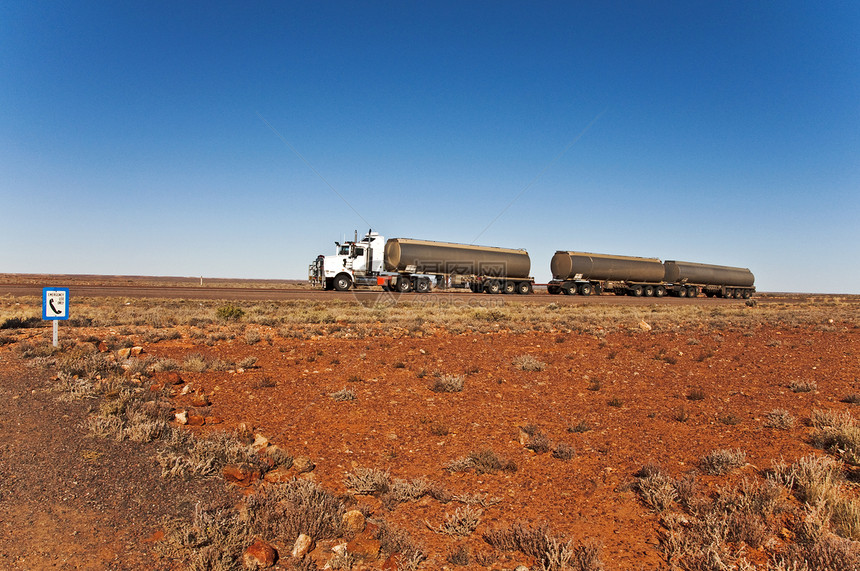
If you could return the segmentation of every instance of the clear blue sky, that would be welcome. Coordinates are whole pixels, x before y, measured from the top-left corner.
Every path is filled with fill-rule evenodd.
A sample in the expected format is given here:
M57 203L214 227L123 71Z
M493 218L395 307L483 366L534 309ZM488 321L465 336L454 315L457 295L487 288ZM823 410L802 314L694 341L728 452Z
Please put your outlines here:
M211 2L2 2L0 8L0 272L136 274L252 278L302 278L315 255L333 252L333 242L371 225L383 235L528 248L537 280L549 280L549 259L557 249L644 256L750 267L761 291L860 293L860 3L854 2Z

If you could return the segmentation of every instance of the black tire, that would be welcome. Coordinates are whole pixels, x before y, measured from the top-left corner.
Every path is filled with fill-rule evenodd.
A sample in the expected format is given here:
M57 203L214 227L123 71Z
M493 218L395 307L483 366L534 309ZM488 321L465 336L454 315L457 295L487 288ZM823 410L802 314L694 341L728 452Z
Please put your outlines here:
M693 287L689 287L687 290L687 297L694 298L698 297L698 290L699 289L694 286Z
M632 296L637 297L641 297L643 294L643 288L641 285L637 284L629 287L629 294Z
M339 274L334 278L333 285L334 289L338 291L347 291L351 288L352 284L350 277L346 274Z
M547 287L547 289L548 293L552 295L558 295L562 293L562 290L560 286L552 285L551 285Z
M527 281L523 281L516 284L516 293L522 295L527 295L532 293L532 288L531 283Z
M743 290L743 298L746 299L750 299L752 295L752 291L747 289Z
M732 298L733 294L733 290L729 288L726 288L722 297L726 299Z
M516 292L516 288L517 286L516 282L509 281L505 281L503 287L503 293L506 294L513 294Z
M397 281L397 285L395 287L398 292L402 293L406 293L410 291L412 286L410 280L403 277L399 277Z
M646 297L653 297L655 292L654 287L651 285L645 285L643 288L643 296Z
M564 285L566 286L562 286L562 292L566 295L575 295L577 294L576 287L575 285Z
M496 280L490 280L485 286L485 292L489 294L499 294L502 290L501 284Z
M666 288L662 285L659 285L655 287L654 292L654 296L660 298L665 297L667 292Z
M586 296L592 295L593 291L593 286L589 283L585 283L578 286L578 291L581 295Z
M431 290L431 283L429 279L425 278L420 278L415 281L414 286L416 293L429 293Z

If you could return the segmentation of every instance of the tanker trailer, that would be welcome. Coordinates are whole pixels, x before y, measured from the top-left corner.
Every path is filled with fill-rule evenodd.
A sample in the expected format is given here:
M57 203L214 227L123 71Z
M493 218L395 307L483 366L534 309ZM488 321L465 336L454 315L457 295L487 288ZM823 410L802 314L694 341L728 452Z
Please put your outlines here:
M473 292L529 294L533 289L533 278L529 276L530 260L528 253L524 250L402 238L392 238L387 241L385 247L385 269L388 275L380 276L379 284L402 292L411 290L428 291L428 280L434 281L438 287L470 288Z
M324 289L345 291L355 286L381 286L388 291L427 293L434 285L440 287L469 288L475 292L528 294L532 292L534 279L529 277L530 259L527 251L521 250L399 238L386 240L377 233L370 231L361 241L357 239L343 244L336 242L336 254L329 256L320 255L309 267L309 279L313 285L321 285Z
M709 297L719 296L726 298L750 298L755 291L754 282L754 276L748 268L744 268L697 263L677 261L666 261L664 265L665 269L664 280L671 295L683 297L695 296L700 290Z
M570 251L557 251L551 260L551 270L553 278L548 285L548 292L552 294L564 293L569 295L576 294L586 295L599 294L604 291L611 292L620 295L659 297L666 295L667 291L663 284L664 268L662 262L656 258L622 256Z

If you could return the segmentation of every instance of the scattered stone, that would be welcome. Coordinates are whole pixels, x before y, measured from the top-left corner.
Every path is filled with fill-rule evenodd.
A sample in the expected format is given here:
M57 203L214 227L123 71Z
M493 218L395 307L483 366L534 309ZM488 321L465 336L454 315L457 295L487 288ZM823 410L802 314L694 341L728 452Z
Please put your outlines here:
M98 345L98 351L103 353L109 351L109 347L107 343L105 341L101 341Z
M251 445L254 450L259 452L264 449L268 446L269 440L263 435L258 433L255 436L254 442Z
M382 571L398 571L399 568L397 562L397 558L399 554L393 554L388 557L382 565L381 568Z
M260 479L260 475L259 471L253 469L245 466L233 465L227 465L222 470L223 477L228 483L232 483L238 487L247 488Z
M185 395L192 391L190 385L185 385L181 390L179 394L181 395Z
M184 381L179 373L175 371L168 371L164 376L165 382L174 385L178 385L183 384Z
M246 568L252 569L256 569L260 567L267 568L273 566L277 560L278 554L274 547L262 540L258 539L245 550L243 557L243 563Z
M313 471L315 469L315 465L313 461L309 458L305 456L299 456L295 458L294 457L293 466L299 475L300 474Z
M185 410L175 413L174 417L176 422L181 425L186 425L188 422L188 414Z
M355 510L350 510L345 513L342 519L345 532L349 536L356 536L360 534L365 530L366 524L366 519L362 512Z
M300 534L295 541L291 554L292 558L300 559L310 552L314 550L314 542L307 534Z
M637 326L644 331L650 331L652 330L652 326L642 319Z
M205 424L205 419L202 415L189 414L187 420L187 426L201 426Z
M290 482L293 478L292 472L287 468L279 467L266 473L264 477L264 480L269 483L285 483Z
M131 348L122 348L117 351L117 358L122 360L129 359L131 355Z
M374 560L378 557L381 547L381 543L379 540L358 536L347 544L347 552L359 559L367 561Z
M191 395L191 400L192 406L197 407L205 407L211 405L211 401L208 396L203 391L197 391Z
M137 357L141 355L144 351L143 347L141 346L135 346L130 349L130 356L135 357Z
M347 552L347 543L341 543L343 544L334 545L331 549L334 554L339 557L345 556Z

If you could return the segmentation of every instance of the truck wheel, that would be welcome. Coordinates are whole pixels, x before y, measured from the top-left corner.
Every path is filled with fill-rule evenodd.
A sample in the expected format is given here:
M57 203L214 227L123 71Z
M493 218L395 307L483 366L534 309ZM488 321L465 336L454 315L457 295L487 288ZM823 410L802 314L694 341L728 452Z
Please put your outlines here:
M629 289L630 295L631 295L635 297L641 297L643 294L643 288L641 285L637 284L632 286Z
M496 280L491 280L486 284L485 289L486 293L491 294L497 294L501 292L501 287L500 283Z
M547 287L547 289L548 293L554 295L558 295L562 293L561 288L557 286L552 285Z
M532 287L530 282L524 281L516 284L516 290L517 294L526 295L532 293ZM555 293L559 293L557 290ZM552 293L554 292L549 292Z
M748 299L751 298L752 294L751 290L746 289L744 290L743 291L743 297L744 299Z
M650 285L645 285L643 288L643 295L646 297L653 297L654 295L654 287Z
M694 298L698 297L698 290L695 286L693 287L688 288L687 293L687 297Z
M664 297L665 296L667 292L665 286L661 285L659 285L654 288L654 296L660 298Z
M582 295L587 296L592 294L592 286L589 282L585 284L581 284L579 287L579 293Z
M351 280L349 276L345 274L340 274L334 278L333 286L335 290L340 291L348 291L352 284Z
M685 287L681 286L676 290L678 298L679 297L687 297L687 290Z
M514 294L516 291L516 283L511 281L505 281L503 286L503 290L504 294Z
M396 290L401 293L408 293L411 289L411 281L403 277L399 277L396 286Z
M418 293L429 293L431 289L431 284L429 279L425 278L421 278L415 281L415 291Z

